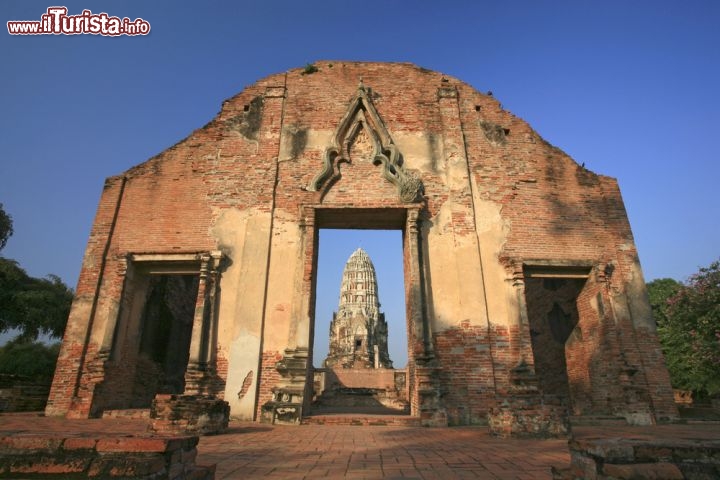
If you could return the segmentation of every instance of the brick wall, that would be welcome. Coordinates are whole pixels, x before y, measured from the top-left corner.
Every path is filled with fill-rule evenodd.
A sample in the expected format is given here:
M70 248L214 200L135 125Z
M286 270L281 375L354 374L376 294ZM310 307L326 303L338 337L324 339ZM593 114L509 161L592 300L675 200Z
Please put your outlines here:
M330 388L337 386L348 388L371 388L391 390L395 389L395 374L396 370L392 369L377 369L379 370L359 368L352 369L336 368L332 368L327 370L326 377L326 388Z
M230 262L237 262L232 245L222 243L212 229L226 211L265 212L302 225L303 207L346 210L344 227L373 227L371 220L357 213L359 208L408 209L370 157L366 139L373 137L366 120L362 141L347 137L349 161L333 165L333 177L316 192L307 187L323 168L326 149L336 140L333 135L356 95L361 79L382 124L402 153L405 168L419 176L425 187L420 229L423 277L433 288L423 285L427 318L439 381L438 393L452 423L478 422L493 402L511 388L511 370L524 360L533 367L528 328L510 313L495 314L456 304L456 319L432 316L452 301L436 294L444 277L431 269L443 268L448 262L429 257L444 252L486 249L493 254L482 258L455 258L454 264L494 274L469 285L458 279L465 295L513 299L510 281L513 266L534 260L614 266L611 284L615 295L624 295L631 280L641 274L626 212L615 180L589 171L540 137L523 120L502 109L498 101L449 76L407 64L317 62L318 72L305 76L300 68L265 78L224 102L216 118L161 154L107 181L90 238L47 412L65 413L74 401L88 414L95 386L104 380L104 368L121 302L128 253L193 252L222 249ZM618 327L600 319L592 303L599 292L610 306L610 294L599 286L578 299L578 314L583 336L568 352L568 377L577 384L577 401L583 411L613 411L613 405L601 396L623 389L617 383L619 353L625 352L627 363L643 377L659 407L673 414L666 397L672 395L654 334L634 334L638 318L623 319ZM292 259L302 270L302 282L283 294L287 304L305 299L308 306L286 325L271 324L263 304L263 335L295 348L294 333L305 318L312 318L313 258L317 253L312 229L324 226L319 223L306 229L303 258ZM279 380L275 367L283 348L262 350L259 342L257 412ZM245 318L222 317L215 345L219 378L224 380L233 366L228 354L233 332L242 331ZM425 348L415 325L409 325L410 360L408 378L413 413L419 412L415 369ZM480 205L489 204L501 212L496 237L484 236L486 219L479 212ZM242 303L243 291L222 291L221 299L235 294ZM274 241L282 242L281 231L271 231ZM252 259L263 265L271 265L267 257ZM278 294L271 281L262 287ZM438 248L428 250L427 241L438 242ZM364 107L356 114L370 116ZM643 401L623 396L625 402Z
M126 436L122 437L82 436L75 435L66 437L58 434L12 436L0 437L2 452L0 456L0 475L4 478L96 479L119 478L150 479L165 478L169 480L193 479L210 480L214 478L215 466L201 466L196 464L198 437L191 436L156 438Z

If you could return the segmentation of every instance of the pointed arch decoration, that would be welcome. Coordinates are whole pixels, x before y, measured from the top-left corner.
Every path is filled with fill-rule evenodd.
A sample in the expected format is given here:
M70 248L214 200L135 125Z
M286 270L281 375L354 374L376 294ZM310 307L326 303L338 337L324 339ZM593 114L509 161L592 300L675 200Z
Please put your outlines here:
M382 165L382 177L389 181L396 186L400 200L406 203L410 203L422 201L424 192L422 181L412 173L404 169L402 162L402 156L393 141L371 100L371 90L365 87L361 80L354 98L334 133L332 143L325 151L323 158L323 169L313 179L306 190L325 193L340 176L338 165L343 162L350 163L350 150L353 139L364 128L373 145L373 152L372 156L374 165Z

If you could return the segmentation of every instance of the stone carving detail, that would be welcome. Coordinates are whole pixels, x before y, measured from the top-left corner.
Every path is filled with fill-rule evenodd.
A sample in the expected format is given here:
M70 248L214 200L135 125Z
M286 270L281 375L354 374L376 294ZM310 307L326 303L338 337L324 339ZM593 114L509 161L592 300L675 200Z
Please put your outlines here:
M421 200L424 193L424 188L421 180L411 173L400 171L398 178L398 184L400 199L404 202L408 203Z
M272 389L272 399L264 404L261 409L261 422L268 423L299 424L303 414L304 394L308 360L308 353L307 348L300 347L293 349L286 349L283 358L275 365L277 372L281 375L277 386Z
M373 165L382 165L382 176L397 187L399 196L402 201L408 203L421 201L424 193L422 181L415 175L405 169L402 164L402 157L371 101L371 90L365 87L361 81L355 97L337 128L331 145L325 151L323 158L323 169L313 179L307 189L314 192L328 189L335 179L339 178L339 171L337 166L341 163L351 163L350 151L353 146L354 140L358 138L369 138L372 144L372 157Z

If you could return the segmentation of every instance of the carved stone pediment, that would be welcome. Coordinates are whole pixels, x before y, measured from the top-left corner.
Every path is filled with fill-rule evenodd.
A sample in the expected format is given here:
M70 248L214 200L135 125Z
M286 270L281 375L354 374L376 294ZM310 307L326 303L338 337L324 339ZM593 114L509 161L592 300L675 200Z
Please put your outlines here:
M401 155L380 117L371 100L370 91L361 82L355 96L335 131L331 145L326 148L323 158L323 169L313 179L306 190L313 191L326 191L340 175L338 165L343 162L351 163L351 150L357 147L359 139L364 143L369 141L372 152L371 156L373 164L382 166L381 176L397 187L400 200L407 203L422 201L424 191L422 181L412 173L404 169Z

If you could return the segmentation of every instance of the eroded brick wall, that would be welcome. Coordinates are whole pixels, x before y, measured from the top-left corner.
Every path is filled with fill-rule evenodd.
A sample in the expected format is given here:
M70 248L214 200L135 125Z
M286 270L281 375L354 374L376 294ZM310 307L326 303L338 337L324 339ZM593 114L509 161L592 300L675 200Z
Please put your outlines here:
M509 344L500 340L493 341L487 329L483 327L473 327L466 322L459 328L450 329L435 335L435 347L439 363L443 366L441 377L445 391L444 403L447 409L449 424L459 424L478 423L484 421L488 411L494 406L496 385L495 372L491 348L509 348Z
M264 352L262 358L262 369L260 373L261 380L258 391L257 402L255 407L256 411L256 418L260 418L262 405L272 400L273 396L273 388L280 382L280 376L275 366L283 357L282 353L278 352Z
M395 378L396 370L392 369L372 369L358 368L352 369L338 368L328 369L326 376L326 386L336 386L348 388L369 388L393 390L395 387Z
M617 358L624 351L630 367L648 379L650 396L666 409L668 387L663 360L636 291L627 287L642 278L627 217L615 179L592 173L541 138L523 120L502 109L498 101L449 76L407 64L318 62L319 72L308 75L297 69L265 78L224 103L216 118L161 154L107 182L89 242L47 413L65 413L74 401L79 412L89 413L95 389L115 360L109 351L121 303L128 253L223 251L225 258L215 341L217 372L228 385L227 398L232 407L249 371L258 371L258 383L243 394L258 398L249 417L271 398L271 390L280 380L275 365L286 348L310 347L311 340L300 337L313 317L315 229L326 227L321 218L306 220L307 209L341 209L342 227L376 228L366 209L407 209L419 206L401 202L397 188L382 176L381 166L373 164L368 130L353 138L335 139L336 130L357 95L360 79L371 102L404 162L404 168L421 178L424 188L419 227L420 259L405 258L407 296L422 295L423 316L410 309L408 382L413 413L420 412L416 367L432 368L436 392L452 423L474 423L512 388L512 369L525 362L534 368L529 326L521 324L521 310L512 281L512 271L527 261L613 265L612 290L618 298L628 294L628 316L614 326L597 312L597 294L610 309L612 295L598 286L579 296L577 309L583 337L568 347L568 377L577 383L577 402L583 412L613 411L607 392L619 393ZM348 143L349 158L332 166L332 180L321 184L318 192L308 187L323 169L328 147L337 141ZM408 285L409 261L419 263L423 285ZM428 356L418 319L423 319L433 352ZM400 221L389 228L407 228Z

